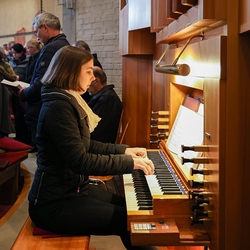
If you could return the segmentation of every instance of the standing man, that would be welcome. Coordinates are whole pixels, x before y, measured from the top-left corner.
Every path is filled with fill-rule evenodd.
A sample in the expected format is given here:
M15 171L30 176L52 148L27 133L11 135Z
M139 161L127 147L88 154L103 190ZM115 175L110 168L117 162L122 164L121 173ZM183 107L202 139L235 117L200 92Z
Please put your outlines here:
M60 33L61 26L59 18L53 14L49 13L42 13L36 16L32 24L38 39L44 44L44 48L41 51L36 63L32 78L30 84L29 88L21 89L19 92L22 101L27 102L26 121L31 133L33 146L34 146L33 151L34 153L36 151L35 142L35 138L38 118L41 107L41 87L42 85L40 81L47 69L54 54L62 47L70 44L66 39L65 35Z
M118 128L121 114L123 106L121 101L114 90L114 85L107 85L107 78L105 72L100 68L95 65L93 71L95 79L91 84L88 89L88 90L92 97L91 101L88 104L95 114L97 114L101 119L94 131L91 134L91 139L92 139L106 143L115 143Z

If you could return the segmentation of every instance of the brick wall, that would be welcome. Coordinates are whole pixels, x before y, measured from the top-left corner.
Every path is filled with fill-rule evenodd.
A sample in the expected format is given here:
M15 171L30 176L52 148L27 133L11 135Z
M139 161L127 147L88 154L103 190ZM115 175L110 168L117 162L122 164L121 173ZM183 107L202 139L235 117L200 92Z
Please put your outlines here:
M76 40L82 40L89 44L92 53L97 53L98 59L102 65L104 70L107 75L108 80L108 84L115 84L115 90L121 99L122 93L122 59L119 55L119 0L76 0Z

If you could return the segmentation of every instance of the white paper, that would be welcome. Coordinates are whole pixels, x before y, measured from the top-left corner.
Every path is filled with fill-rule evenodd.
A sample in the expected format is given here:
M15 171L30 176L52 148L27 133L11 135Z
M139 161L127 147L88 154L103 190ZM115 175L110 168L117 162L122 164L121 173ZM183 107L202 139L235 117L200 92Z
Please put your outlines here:
M191 110L185 106L181 105L180 107L173 126L167 141L167 145L169 150L178 155L179 158L183 157L190 158L197 157L198 152L192 151L185 151L183 154L181 151L181 145L190 146L199 145L203 145L204 127L204 117L200 114ZM193 166L193 163L186 163L184 164L190 168Z
M19 81L12 82L5 79L0 83L2 83L9 86L16 87L21 86L22 88L26 88L30 86L30 84L25 82Z

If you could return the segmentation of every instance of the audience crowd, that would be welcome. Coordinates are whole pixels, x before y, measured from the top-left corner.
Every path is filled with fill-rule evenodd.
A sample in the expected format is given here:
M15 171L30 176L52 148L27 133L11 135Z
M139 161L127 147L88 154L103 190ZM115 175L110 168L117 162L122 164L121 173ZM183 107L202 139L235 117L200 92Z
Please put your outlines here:
M1 99L0 106L0 138L15 132L16 137L15 139L32 146L31 152L37 152L35 140L38 119L42 103L41 100L41 88L42 86L41 79L44 75L54 54L63 46L70 45L64 34L60 32L61 27L59 19L55 15L48 13L42 13L35 18L32 24L35 31L36 39L30 39L24 44L17 43L14 41L10 41L6 44L0 47L0 82L4 79L11 81L21 81L31 84L26 88L22 88L19 84L18 88L14 88L1 84L0 89L0 95ZM107 77L100 62L97 58L97 54L93 52L94 68L94 72L95 78L85 93L81 95L83 99L90 107L101 119L98 126L91 134L91 138L98 141L111 143L115 142L118 127L122 110L122 103L114 90L115 85L107 85ZM82 40L77 40L72 46L91 52L90 46ZM14 120L11 121L11 113Z

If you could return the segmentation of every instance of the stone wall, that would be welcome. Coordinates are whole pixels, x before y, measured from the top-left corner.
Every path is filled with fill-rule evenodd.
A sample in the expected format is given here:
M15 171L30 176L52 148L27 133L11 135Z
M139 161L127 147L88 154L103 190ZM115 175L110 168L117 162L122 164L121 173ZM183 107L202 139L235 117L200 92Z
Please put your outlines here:
M98 59L101 63L106 74L108 79L108 84L115 84L115 90L121 99L122 93L122 58L119 54L119 0L76 0L76 9L75 13L76 17L76 40L82 40L89 44L92 53L97 53Z

